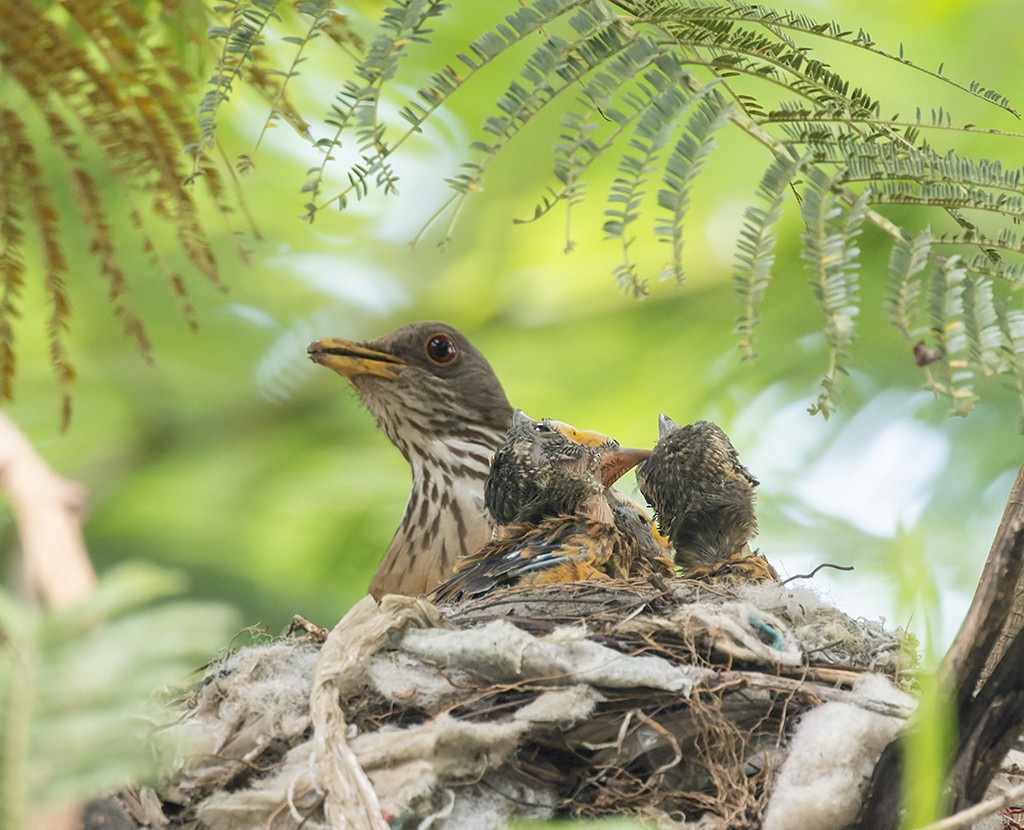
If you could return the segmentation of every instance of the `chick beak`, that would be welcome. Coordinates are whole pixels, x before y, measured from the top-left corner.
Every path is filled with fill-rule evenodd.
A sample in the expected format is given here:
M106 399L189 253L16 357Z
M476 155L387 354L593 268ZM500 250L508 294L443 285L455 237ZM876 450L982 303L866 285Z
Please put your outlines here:
M658 420L659 430L659 439L680 428L677 423L671 418L665 414L661 413Z
M567 423L548 419L547 423L567 438L578 444L589 447L596 448L607 446L618 447L618 442L606 435L593 431L579 429Z
M549 425L577 444L600 450L600 458L598 470L603 486L607 489L624 474L641 462L650 457L652 453L648 450L621 447L616 440L604 434L593 431L579 429L562 421L546 420Z
M621 447L616 444L603 449L599 465L599 472L603 486L607 489L624 474L637 465L649 458L652 454L651 450Z
M393 380L405 366L404 362L389 353L375 350L357 342L338 338L329 338L315 341L308 346L307 352L310 360L326 367L351 380L363 376L370 376Z

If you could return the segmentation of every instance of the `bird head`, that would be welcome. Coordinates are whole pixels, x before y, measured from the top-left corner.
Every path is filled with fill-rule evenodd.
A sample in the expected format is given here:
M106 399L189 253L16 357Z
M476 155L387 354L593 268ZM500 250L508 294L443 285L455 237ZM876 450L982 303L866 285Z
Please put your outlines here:
M383 431L408 459L435 442L450 444L457 441L480 446L495 447L510 423L512 410L501 385L487 360L458 330L444 323L429 321L407 325L375 340L359 342L337 338L317 340L308 346L309 359L349 379Z
M727 434L715 423L703 420L681 426L663 412L659 417L659 438L652 453L652 458L640 465L637 477L649 477L652 470L659 466L673 468L679 476L688 473L692 475L724 476L728 478L741 478L748 486L755 487L760 483L740 462L738 454Z
M754 489L759 482L740 461L738 454L725 432L717 425L707 420L681 426L663 413L659 418L659 438L650 457L637 467L637 479L639 488L658 517L660 527L678 548L692 531L681 529L719 522L732 522L751 535L756 527L754 515Z
M613 439L600 433L578 429L566 423L550 419L534 420L517 409L504 444L496 453L485 486L485 504L500 524L536 521L543 516L569 514L585 510L588 500L600 496L624 473L650 455L650 451L622 447Z

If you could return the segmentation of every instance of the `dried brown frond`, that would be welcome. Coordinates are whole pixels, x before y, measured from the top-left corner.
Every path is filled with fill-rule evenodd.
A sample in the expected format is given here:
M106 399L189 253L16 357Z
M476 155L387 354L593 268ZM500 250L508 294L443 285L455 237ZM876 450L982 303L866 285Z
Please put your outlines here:
M20 134L21 123L16 114L5 108L0 110L0 278L3 282L0 297L0 399L11 400L12 386L16 366L15 361L13 319L18 316L18 301L24 282L24 265L22 247L24 238L23 225L24 217L16 205L24 203L23 186L17 174L18 168L16 163L18 147L25 140Z
M52 365L60 383L66 386L75 376L64 337L70 323L71 295L78 285L89 286L89 270L78 263L91 262L106 282L106 295L125 334L148 360L151 345L139 310L131 303L131 281L145 279L149 269L125 268L125 239L140 246L177 296L189 326L197 325L188 289L195 273L218 287L221 283L217 262L194 193L187 185L203 170L198 127L189 95L199 84L162 37L160 15L175 17L180 37L201 42L201 32L188 29L202 24L202 14L189 23L176 3L148 7L83 0L62 2L59 7L0 0L0 65L11 100L3 119L12 125L2 144L16 166L5 165L0 198L4 206L3 297L0 302L0 395L12 393L15 321L19 281L33 275L24 273L21 239L29 231L40 240L41 281L49 306L46 327ZM227 217L235 212L237 192L225 190L217 176L202 175L217 211ZM72 226L84 228L87 238L80 251ZM71 209L64 204L63 181L70 184ZM133 233L119 236L115 228L126 221ZM177 252L185 256L187 268L173 264Z
M68 268L60 237L59 218L37 154L25 130L25 126L14 113L8 112L7 125L13 132L13 161L22 183L29 218L34 224L39 237L44 289L49 303L49 311L46 323L50 360L60 386L65 388L74 381L75 372L69 360L63 338L71 311L65 285Z

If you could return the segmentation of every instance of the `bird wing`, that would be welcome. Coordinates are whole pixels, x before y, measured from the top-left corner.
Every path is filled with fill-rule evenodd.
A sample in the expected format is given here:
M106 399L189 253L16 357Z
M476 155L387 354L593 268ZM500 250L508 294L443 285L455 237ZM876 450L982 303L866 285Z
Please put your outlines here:
M607 578L602 568L612 556L616 542L616 528L578 516L559 516L546 519L535 525L514 525L507 527L501 537L492 541L459 564L453 577L433 592L431 598L439 602L456 601L484 595L496 589L516 585L579 581L592 578Z

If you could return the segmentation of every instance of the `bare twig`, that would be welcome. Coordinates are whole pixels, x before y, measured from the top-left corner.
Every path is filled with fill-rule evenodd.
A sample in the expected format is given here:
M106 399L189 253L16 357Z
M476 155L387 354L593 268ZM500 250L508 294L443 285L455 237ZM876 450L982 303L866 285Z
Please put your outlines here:
M1020 803L1024 798L1024 785L1020 785L995 798L987 800L940 820L918 828L916 830L959 830L970 827L980 819L997 813L1010 806Z
M7 416L0 412L0 483L11 505L17 524L27 579L48 606L58 608L70 605L90 594L95 588L96 578L81 532L81 515L86 496L79 485L56 474L36 451L28 440Z
M853 571L855 566L845 565L847 566L830 563L822 563L812 569L811 573L793 575L782 581L782 584L787 584L792 581L799 579L808 579L812 578L821 570L827 568L843 571Z
M301 615L295 614L292 618L291 622L286 632L286 636L290 636L301 631L313 642L322 644L326 639L329 632L325 629L310 621Z

